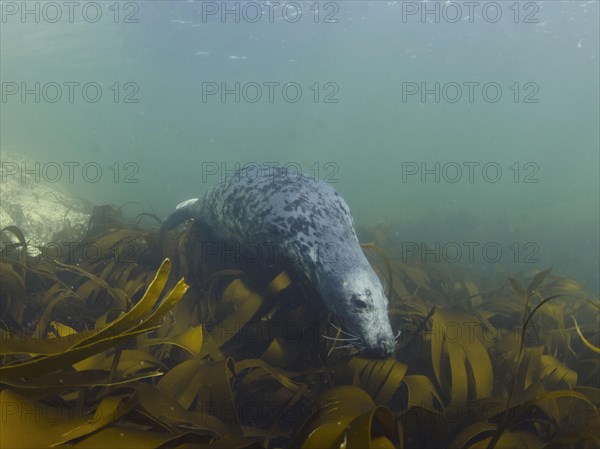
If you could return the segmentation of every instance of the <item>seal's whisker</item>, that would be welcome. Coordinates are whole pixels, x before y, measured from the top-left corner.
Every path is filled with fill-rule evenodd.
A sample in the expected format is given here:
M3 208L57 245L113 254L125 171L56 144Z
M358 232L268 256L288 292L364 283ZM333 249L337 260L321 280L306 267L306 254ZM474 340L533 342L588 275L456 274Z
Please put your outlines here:
M395 342L397 343L399 336L400 338L401 330L398 330L397 334L394 337Z
M338 349L356 348L358 348L356 344L346 344L348 345L336 346L332 348L333 350Z
M328 323L332 326L339 332L346 335L350 337L357 338L356 335L355 335L343 330L339 327L332 323Z
M358 340L358 337L347 338L343 338L331 337L325 335L321 335L323 338L334 341L354 341Z

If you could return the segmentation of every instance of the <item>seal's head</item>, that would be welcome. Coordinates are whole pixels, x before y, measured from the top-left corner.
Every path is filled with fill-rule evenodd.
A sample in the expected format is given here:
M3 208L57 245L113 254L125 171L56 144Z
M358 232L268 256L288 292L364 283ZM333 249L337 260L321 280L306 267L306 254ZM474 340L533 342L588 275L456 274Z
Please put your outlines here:
M354 344L359 348L363 347L366 354L376 357L387 357L393 354L395 345L395 338L390 324L387 310L388 302L382 286L377 276L369 266L366 270L364 267L346 272L341 276L328 275L326 279L321 279L320 288L323 300L327 306L337 318L346 334L351 335L359 339L355 341L351 340L347 343ZM341 338L350 338L345 335Z

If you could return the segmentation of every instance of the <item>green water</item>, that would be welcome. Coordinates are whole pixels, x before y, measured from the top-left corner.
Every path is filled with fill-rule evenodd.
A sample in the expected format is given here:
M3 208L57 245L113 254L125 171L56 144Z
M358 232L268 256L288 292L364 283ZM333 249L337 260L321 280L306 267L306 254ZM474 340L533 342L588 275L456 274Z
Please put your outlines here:
M471 15L468 2L278 2L229 2L149 1L145 2L76 2L72 7L62 2L2 2L0 73L2 84L0 128L3 163L11 162L7 154L22 154L43 164L53 163L65 168L58 184L98 204L139 202L135 214L142 209L166 216L178 202L201 194L220 177L222 166L229 170L249 162L290 164L334 184L350 205L359 227L386 224L396 249L424 243L452 249L447 244L501 247L501 258L476 251L472 260L464 255L457 261L483 274L554 267L555 272L575 277L591 291L599 291L599 64L598 1L477 2ZM409 87L433 87L440 83L439 99L407 94ZM207 94L209 87L234 89L239 82L239 97ZM422 179L422 167L434 170ZM257 5L265 12L256 22ZM262 89L262 97L256 100L256 85ZM440 12L421 16L425 8ZM66 166L74 167L72 183ZM273 99L269 99L269 85L274 86ZM240 12L222 16L224 9ZM303 94L295 101L297 86ZM475 86L470 99L468 85Z

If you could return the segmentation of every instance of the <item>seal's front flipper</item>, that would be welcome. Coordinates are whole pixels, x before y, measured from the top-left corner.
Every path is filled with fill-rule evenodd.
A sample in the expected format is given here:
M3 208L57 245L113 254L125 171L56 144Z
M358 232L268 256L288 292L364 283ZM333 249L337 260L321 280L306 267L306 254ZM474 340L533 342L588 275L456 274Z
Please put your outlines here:
M199 198L194 198L185 201L177 205L176 210L165 218L162 222L161 227L161 232L167 230L167 231L174 228L180 224L191 218L194 218L198 209Z

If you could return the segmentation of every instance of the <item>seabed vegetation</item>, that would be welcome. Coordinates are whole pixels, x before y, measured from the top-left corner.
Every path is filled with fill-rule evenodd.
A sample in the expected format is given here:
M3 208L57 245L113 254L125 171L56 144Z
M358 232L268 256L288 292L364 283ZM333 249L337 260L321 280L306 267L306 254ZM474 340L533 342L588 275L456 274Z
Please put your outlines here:
M1 340L0 395L2 448L70 447L75 448L412 448L600 448L600 329L598 301L575 281L545 270L528 277L501 279L494 285L438 264L402 262L394 253L385 254L374 244L363 245L390 293L390 318L394 331L401 331L395 358L377 360L360 357L308 286L299 284L290 273L281 272L264 281L234 266L214 266L203 256L198 230L192 224L161 236L156 227L138 225L153 218L146 213L135 223L124 224L113 207L98 207L82 240L56 258L33 256L25 237L17 227L3 228L0 297Z

